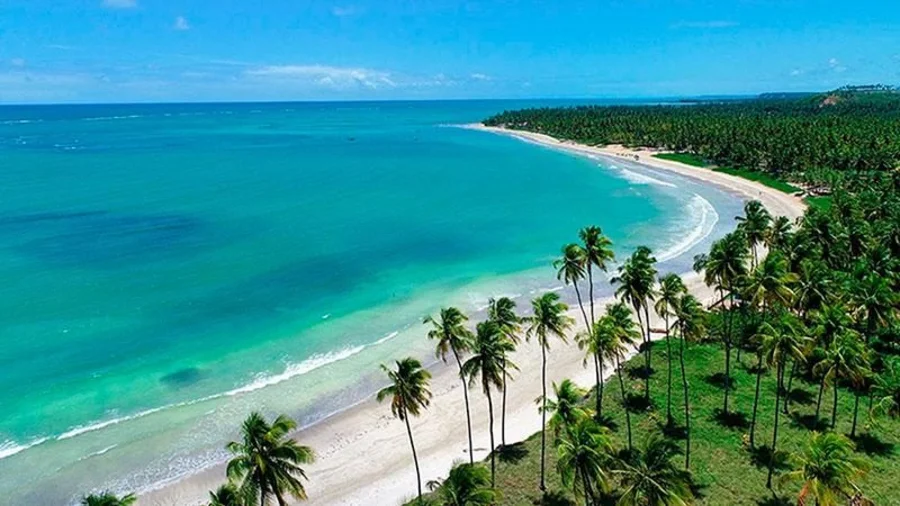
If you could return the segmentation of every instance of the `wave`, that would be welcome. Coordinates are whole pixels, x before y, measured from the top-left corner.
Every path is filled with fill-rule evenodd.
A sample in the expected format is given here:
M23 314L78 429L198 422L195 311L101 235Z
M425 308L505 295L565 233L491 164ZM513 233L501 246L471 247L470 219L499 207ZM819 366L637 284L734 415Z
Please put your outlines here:
M104 448L100 450L79 458L78 457L77 462L80 462L96 456L100 456L110 451L118 446L116 443L112 445Z
M271 386L285 381L297 376L305 374L329 364L346 359L359 353L365 349L366 345L358 345L360 346L351 347L335 352L314 355L298 364L289 365L284 372L274 375L264 375L260 376L254 381L241 387L228 391L223 395L232 396L250 392Z
M0 444L0 460L17 454L28 449L46 442L50 438L46 437L36 439L26 444L19 444L14 441L8 440Z
M672 183L658 179L623 168L619 171L621 176L628 181L634 184L650 184L674 188L678 188L678 186ZM614 165L613 168L617 168Z
M688 223L695 224L692 228L678 234L679 240L660 253L657 258L660 262L672 259L684 254L711 234L720 217L714 207L709 201L697 194L694 194L687 206L688 216Z
M399 331L394 331L379 339L372 344L372 346L376 346L384 343L390 340L399 335Z
M18 119L16 120L10 120L0 121L0 124L5 125L22 124L40 123L44 121L40 119Z
M144 117L144 115L125 115L123 116L116 116L98 117L82 118L83 121L106 121L127 119L131 119L140 118Z

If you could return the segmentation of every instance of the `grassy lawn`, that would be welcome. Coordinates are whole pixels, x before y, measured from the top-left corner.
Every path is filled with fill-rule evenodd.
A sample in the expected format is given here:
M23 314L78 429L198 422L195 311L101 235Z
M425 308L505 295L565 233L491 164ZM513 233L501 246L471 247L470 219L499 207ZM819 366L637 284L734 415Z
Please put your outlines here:
M826 211L830 209L832 204L832 196L809 196L804 199L806 203L812 207L819 208Z
M701 158L691 153L661 153L652 155L655 158L677 162L698 167L705 167L709 165Z
M743 443L748 427L725 428L715 417L722 404L723 390L716 378L723 368L724 351L715 345L691 345L686 355L691 392L692 416L692 469L699 494L695 504L711 506L785 506L796 504L797 484L775 484L780 499L775 500L765 486L768 459L758 452L756 458ZM563 490L556 469L555 450L548 445L548 488L552 496L542 503L538 489L539 473L540 435L536 435L509 450L498 464L498 487L502 492L501 505L551 504L556 505L572 504L572 495ZM864 399L860 408L859 453L870 461L872 469L858 484L867 496L878 504L899 504L900 463L897 446L900 435L900 421L880 418L873 423L866 418ZM794 382L790 416L781 416L778 449L789 452L799 449L811 432L806 426L814 413L817 387L797 377ZM652 399L655 409L632 414L636 445L650 431L657 431L664 424L666 399L666 360L664 343L656 343L653 352L654 374L651 381ZM735 361L731 410L743 414L749 424L754 394L755 378L751 370L755 356L743 353L741 364ZM757 429L757 446L769 445L772 436L775 390L774 374L770 373L763 377ZM614 379L607 384L603 413L611 418L617 445L622 448L626 440L624 413L619 402L618 381ZM849 434L852 419L853 397L847 390L840 390L838 406L838 431ZM673 413L678 423L683 423L683 406L677 357L673 357ZM626 375L628 387L635 396L642 393L642 380L632 374ZM823 418L830 416L831 404L829 390L822 405ZM635 369L643 364L632 361Z

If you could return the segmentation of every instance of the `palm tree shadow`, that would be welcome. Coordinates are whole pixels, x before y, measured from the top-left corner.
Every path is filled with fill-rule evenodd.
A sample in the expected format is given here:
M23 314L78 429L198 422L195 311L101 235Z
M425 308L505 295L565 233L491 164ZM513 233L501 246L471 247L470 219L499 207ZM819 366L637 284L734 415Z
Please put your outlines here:
M704 379L705 382L720 389L724 390L728 384L730 385L729 389L732 390L734 389L734 377L731 378L730 383L726 380L726 374L719 372L709 375L707 375Z
M896 446L892 443L882 440L877 436L867 432L859 434L851 439L855 442L857 450L868 455L887 457L892 456L895 452Z
M643 413L649 410L653 406L652 401L647 399L643 394L630 394L626 397L625 408L634 413Z
M815 400L813 395L807 390L800 388L795 388L788 394L791 401L789 402L807 406L814 404Z
M748 429L751 423L748 421L746 413L733 411L727 413L720 409L717 409L712 419L721 426L730 429Z
M773 496L771 497L767 497L760 499L756 502L757 506L794 506L794 503L790 499L782 497Z
M693 494L696 499L701 499L705 497L705 491L708 487L708 485L703 483L698 483L692 474L690 478L689 486Z
M611 431L615 432L619 430L619 425L613 418L608 415L604 415L600 417L595 416L594 421L599 425L607 428Z
M499 447L497 451L497 457L500 462L514 464L518 463L526 457L529 452L523 441L516 443Z
M767 445L761 445L749 450L751 463L759 469L767 469L772 459L772 449ZM774 468L777 470L785 470L789 468L788 453L780 450L775 452Z
M672 421L671 423L660 424L660 429L664 436L670 439L679 440L685 440L687 436L687 431L686 426L680 425L676 422Z
M554 490L555 491L549 491L544 494L538 499L532 503L539 506L576 506L574 502L564 495L562 492Z
M628 368L626 372L627 376L631 379L640 379L642 380L651 377L654 371L652 368L649 369L644 365Z
M820 418L816 418L814 414L807 414L803 415L796 413L791 414L792 423L795 427L804 428L811 431L825 431L829 426L828 422L824 419Z

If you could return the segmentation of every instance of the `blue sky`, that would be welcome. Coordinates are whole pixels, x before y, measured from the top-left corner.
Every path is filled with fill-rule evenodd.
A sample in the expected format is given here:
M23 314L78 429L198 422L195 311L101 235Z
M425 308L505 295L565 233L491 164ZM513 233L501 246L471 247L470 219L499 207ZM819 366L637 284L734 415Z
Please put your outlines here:
M591 1L299 0L0 0L0 103L119 102L235 100L295 100L574 97L640 97L751 93L786 90L823 90L847 84L879 83L900 84L900 3L895 0L819 1L805 0L595 0Z

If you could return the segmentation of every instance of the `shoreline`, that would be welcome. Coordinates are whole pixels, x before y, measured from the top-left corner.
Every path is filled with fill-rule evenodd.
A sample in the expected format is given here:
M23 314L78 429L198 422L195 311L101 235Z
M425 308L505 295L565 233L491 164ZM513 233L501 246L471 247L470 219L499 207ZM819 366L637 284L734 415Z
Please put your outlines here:
M415 475L404 425L391 417L387 405L377 404L371 396L293 434L303 444L311 446L317 451L317 462L307 467L309 504L368 505L376 497L378 504L398 504L415 495ZM431 406L421 417L411 420L422 470L423 482L445 476L454 461L468 460L466 426L460 381L454 365L439 364L431 367L433 400ZM599 148L559 140L546 135L484 126L477 123L466 128L507 136L572 153L597 155L612 159L625 159L657 169L669 171L761 201L774 216L800 217L806 206L801 200L754 182L728 175L651 157L650 152L615 146ZM521 369L508 387L507 443L522 441L540 430L540 416L534 404L536 393L540 391L540 351L536 343L523 343L511 358ZM224 464L216 466L143 494L138 504L167 506L205 504L207 493L225 481ZM548 382L569 378L581 386L591 388L594 384L594 371L581 363L585 354L574 345L554 342L548 355ZM475 458L480 460L488 456L487 410L483 395L477 387L470 390ZM694 272L683 276L690 291L703 301L711 300L713 293ZM576 320L576 332L585 329L578 306L572 306L568 314ZM608 297L594 302L600 309L612 299ZM605 367L604 381L611 376L611 367ZM499 445L499 422L494 426Z

